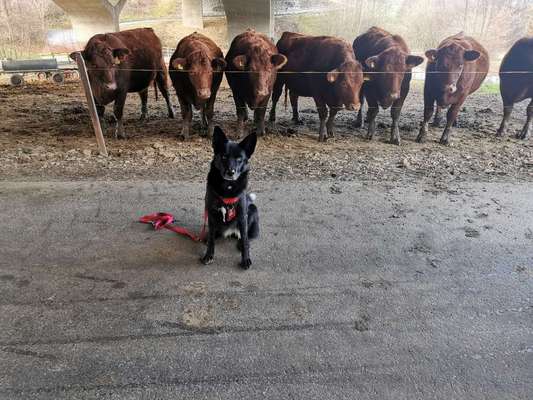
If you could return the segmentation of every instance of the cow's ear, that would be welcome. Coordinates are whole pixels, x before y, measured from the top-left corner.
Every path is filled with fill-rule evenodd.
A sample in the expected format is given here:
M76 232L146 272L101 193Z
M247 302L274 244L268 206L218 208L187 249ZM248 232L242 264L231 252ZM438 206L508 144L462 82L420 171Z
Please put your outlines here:
M428 62L433 63L436 61L437 57L437 50L433 49L432 49L425 51L425 55L428 60Z
M117 65L126 60L127 57L130 53L129 49L125 48L115 48L114 50L113 48L113 53L114 63L117 64Z
M186 67L187 62L186 58L177 58L173 60L171 64L174 69L179 70L184 70Z
M281 69L287 62L288 61L286 56L281 54L275 54L271 56L271 62L275 69Z
M248 159L251 157L255 150L257 141L257 137L256 133L251 133L253 134L250 134L238 144L245 152Z
M69 58L70 58L75 61L77 61L76 53L80 53L85 61L89 60L88 59L88 56L86 51L84 50L82 51L76 51L69 54Z
M236 68L240 70L245 70L247 62L247 58L246 55L238 55L240 56L236 56L233 60L233 63Z
M377 65L377 62L379 57L377 56L372 56L374 57L370 57L365 60L365 65L366 63L367 67L371 69L375 69Z
M340 73L338 69L334 69L330 71L329 71L326 76L328 82L330 83L334 83L338 78Z
M219 126L215 126L213 136L212 143L213 149L215 154L220 154L224 152L225 150L225 146L228 141L228 140L225 134Z
M406 58L406 66L409 68L413 68L423 63L424 59L421 57L420 56L408 55Z
M480 56L481 55L479 51L473 50L468 50L464 52L464 60L467 62L472 62L477 60Z
M213 69L217 71L222 71L226 68L227 64L224 58L218 57L219 58L214 58L211 63Z

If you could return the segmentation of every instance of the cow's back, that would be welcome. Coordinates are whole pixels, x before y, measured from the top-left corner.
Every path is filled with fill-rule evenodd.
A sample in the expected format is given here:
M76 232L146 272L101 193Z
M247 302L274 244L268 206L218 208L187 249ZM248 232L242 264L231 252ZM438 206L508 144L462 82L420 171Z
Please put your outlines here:
M99 35L97 35L92 39L102 40L117 48L125 47L131 52L126 59L118 68L121 84L128 85L128 92L138 92L144 90L155 78L156 72L162 70L166 72L166 68L163 57L161 41L156 35L151 27L135 29Z
M281 38L282 43L278 50L287 57L288 60L282 71L281 77L290 90L302 96L309 97L320 97L329 91L330 85L325 78L325 74L316 74L312 72L322 72L326 73L335 69L345 62L350 61L357 62L353 54L350 44L342 39L328 36L310 36L289 33Z
M173 58L181 57L185 58L192 53L197 51L201 51L208 55L211 58L222 57L222 50L218 47L214 41L204 35L203 35L196 32L187 36L180 40L178 44L175 52L172 57Z
M378 27L373 27L355 39L353 43L353 49L356 59L366 68L365 60L369 58L377 55L389 48L397 46L405 53L409 53L410 51L406 43L402 37L398 35L394 35Z
M519 40L515 43L504 57L500 67L500 86L502 95L504 99L510 102L516 102L533 97L533 37L527 37ZM519 73L513 74L514 70Z
M226 58L228 62L228 66L231 66L230 70L234 70L233 58L239 55L245 54L243 55L249 54L253 47L258 47L260 48L270 55L277 53L276 47L266 35L252 30L248 30L236 36L232 42L228 51Z

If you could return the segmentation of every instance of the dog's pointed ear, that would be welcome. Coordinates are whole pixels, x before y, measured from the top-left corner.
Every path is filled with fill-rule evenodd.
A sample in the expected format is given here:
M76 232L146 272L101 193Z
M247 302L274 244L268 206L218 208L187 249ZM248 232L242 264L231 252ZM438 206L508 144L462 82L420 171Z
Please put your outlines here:
M257 137L256 133L251 133L253 134L250 134L238 144L245 152L248 159L252 156L253 152L254 153L257 141Z
M214 130L212 143L213 149L215 154L219 154L224 152L225 150L225 146L228 141L228 140L225 134L219 126L215 126Z

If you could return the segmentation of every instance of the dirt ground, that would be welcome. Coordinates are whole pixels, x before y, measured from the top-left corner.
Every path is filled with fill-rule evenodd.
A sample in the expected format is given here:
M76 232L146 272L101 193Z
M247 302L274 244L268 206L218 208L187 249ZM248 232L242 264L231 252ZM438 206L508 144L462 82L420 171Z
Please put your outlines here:
M533 141L520 141L513 137L524 123L526 103L516 105L508 136L502 139L494 136L501 119L501 101L498 94L481 92L469 97L459 117L459 124L451 139L452 145L447 147L437 144L442 128L431 128L427 144L415 143L423 107L421 82L414 82L403 112L401 122L402 146L387 144L391 122L388 110L379 112L377 137L371 142L364 139L365 129L353 129L355 114L344 111L337 115L336 137L324 144L317 141L318 115L311 99L301 99L300 108L304 125L296 126L291 123L289 109L285 110L281 101L278 107L278 122L260 142L253 160L253 179L277 180L322 179L380 181L430 179L439 182L470 180L504 180L508 181L533 180ZM205 177L211 155L210 142L197 134L185 143L177 140L176 135L180 130L181 120L177 98L172 96L178 117L174 120L167 119L163 98L155 102L153 89L150 94L149 119L140 122L140 101L137 95L129 94L125 115L125 126L129 139L115 141L110 127L106 134L110 156L106 158L97 155L95 139L79 81L71 81L61 85L33 82L23 87L0 86L0 179L25 181L45 179L67 180L88 179L118 180L135 179L201 180ZM216 107L216 120L229 133L234 132L236 116L229 88L223 87L219 93ZM199 115L195 114L195 132L199 133Z

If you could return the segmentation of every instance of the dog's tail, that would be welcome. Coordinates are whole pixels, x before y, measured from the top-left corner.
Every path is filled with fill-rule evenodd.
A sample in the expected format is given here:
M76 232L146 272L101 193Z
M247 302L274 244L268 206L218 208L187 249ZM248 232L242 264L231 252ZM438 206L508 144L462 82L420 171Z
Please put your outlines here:
M257 198L256 194L254 193L249 193L248 196L248 200L252 203L254 203Z

